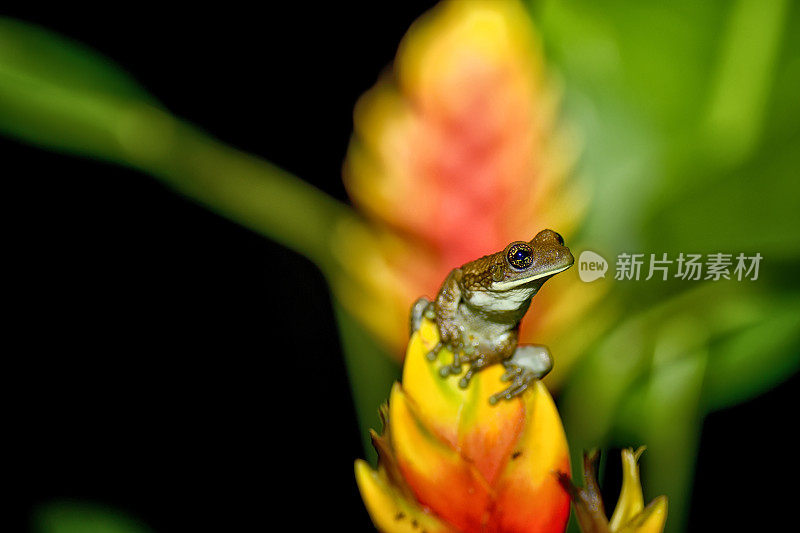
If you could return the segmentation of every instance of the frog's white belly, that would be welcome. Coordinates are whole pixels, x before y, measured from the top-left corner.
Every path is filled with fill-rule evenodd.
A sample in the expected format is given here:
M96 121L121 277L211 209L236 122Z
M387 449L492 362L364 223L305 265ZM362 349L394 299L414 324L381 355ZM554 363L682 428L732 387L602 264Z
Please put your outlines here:
M531 300L537 289L528 286L521 287L505 291L473 291L463 300L458 309L458 319L463 328L467 343L478 346L492 347L503 343L508 335L512 334L530 305Z
M487 313L503 313L523 309L527 309L529 302L536 292L536 288L524 285L505 291L494 291L488 290L472 291L465 300L472 307L479 311L483 311Z

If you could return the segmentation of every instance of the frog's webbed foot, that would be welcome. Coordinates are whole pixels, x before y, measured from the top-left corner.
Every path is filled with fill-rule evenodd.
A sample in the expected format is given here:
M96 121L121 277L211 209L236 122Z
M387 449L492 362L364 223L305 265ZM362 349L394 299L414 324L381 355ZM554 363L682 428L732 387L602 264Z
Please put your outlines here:
M462 339L463 333L455 324L438 320L434 304L425 297L420 297L412 307L410 317L410 329L412 334L419 329L423 319L436 321L440 336L440 341L426 354L426 358L432 362L437 360L440 351L446 349L452 353L454 357L453 362L440 368L439 372L442 377L446 377L452 374L460 374L461 366L468 358L465 354L470 354L474 351L471 346L465 346Z
M476 347L461 339L448 342L439 342L428 355L429 360L434 361L438 356L439 350L446 349L453 354L453 360L451 364L446 364L439 368L439 373L441 377L445 378L451 375L457 375L462 373L462 365L469 364L470 368L459 383L462 388L466 388L472 375L479 370L487 365L484 361L483 357L477 352Z
M492 364L490 359L483 356L469 360L470 366L466 373L464 375L459 381L459 387L463 388L467 388L473 376L478 372ZM459 371L453 373L460 373L460 366Z
M439 341L427 355L428 360L433 362L437 359L440 351L445 349L449 351L453 354L453 360L451 364L446 364L439 368L439 373L441 377L447 377L450 375L457 375L461 373L463 364L470 363L475 367L474 356L476 355L474 347L457 342L443 342ZM473 372L471 367L467 374L471 376Z
M553 366L552 358L547 348L540 345L524 345L517 347L511 358L503 363L506 371L501 378L504 381L511 381L509 387L491 396L489 400L492 405L503 399L509 400L523 393L533 381L542 378L549 373Z

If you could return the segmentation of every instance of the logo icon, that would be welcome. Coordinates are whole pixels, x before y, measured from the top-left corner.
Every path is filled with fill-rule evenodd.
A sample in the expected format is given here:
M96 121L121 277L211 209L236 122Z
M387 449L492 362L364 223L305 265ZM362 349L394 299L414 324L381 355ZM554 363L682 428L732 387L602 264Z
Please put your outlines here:
M578 273L581 280L585 282L592 282L600 278L604 278L608 268L608 263L603 257L596 253L585 249L580 255L578 261Z

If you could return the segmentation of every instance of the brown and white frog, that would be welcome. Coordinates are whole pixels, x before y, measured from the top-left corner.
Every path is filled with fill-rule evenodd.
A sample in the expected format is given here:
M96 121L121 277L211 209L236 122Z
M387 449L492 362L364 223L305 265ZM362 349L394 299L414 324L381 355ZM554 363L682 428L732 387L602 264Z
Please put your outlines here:
M561 236L554 231L547 229L540 232L529 242L519 241L512 242L499 252L479 258L451 271L443 283L435 299L420 298L412 307L410 323L412 332L418 329L424 317L435 322L441 340L428 355L429 360L435 361L440 351L446 348L454 354L454 362L439 369L442 377L460 374L465 364L470 366L458 384L465 389L475 373L493 364L503 364L506 370L502 379L510 382L508 388L492 396L489 401L494 404L500 399L510 399L520 394L535 380L544 377L552 368L552 359L546 347L538 345L518 345L519 324L530 306L533 297L548 279L573 265L574 259Z

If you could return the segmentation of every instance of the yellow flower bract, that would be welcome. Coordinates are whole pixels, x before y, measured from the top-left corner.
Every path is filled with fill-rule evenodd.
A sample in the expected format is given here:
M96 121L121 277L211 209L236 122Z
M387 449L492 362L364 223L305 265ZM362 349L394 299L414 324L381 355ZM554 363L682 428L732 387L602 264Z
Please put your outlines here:
M465 390L458 386L458 376L440 377L438 368L453 359L446 349L440 352L437 361L429 361L426 356L440 339L434 322L423 320L420 329L412 335L406 356L402 384L394 384L389 402L387 427L381 441L388 444L388 456L383 454L377 472L361 461L356 462L356 476L364 500L376 526L383 531L407 531L406 517L425 525L425 531L484 531L518 530L523 526L535 531L561 532L568 514L568 499L553 472L569 472L567 441L557 410L545 386L539 381L520 397L492 406L488 398L508 385L500 380L504 369L499 364L479 372ZM403 479L391 480L390 471Z

